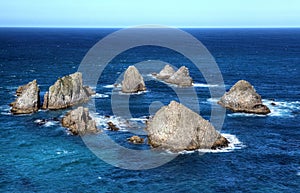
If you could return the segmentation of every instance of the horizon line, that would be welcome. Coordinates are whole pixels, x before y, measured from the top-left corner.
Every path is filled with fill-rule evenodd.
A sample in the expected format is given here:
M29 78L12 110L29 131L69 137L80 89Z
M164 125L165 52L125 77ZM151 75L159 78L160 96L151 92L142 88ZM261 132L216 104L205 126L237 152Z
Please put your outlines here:
M188 29L252 29L258 28L261 29L282 28L300 28L300 26L175 26L161 25L161 27L179 28ZM85 29L115 29L128 28L132 28L137 27L144 26L146 25L136 25L134 26L0 26L0 28L59 28L64 29L62 28Z

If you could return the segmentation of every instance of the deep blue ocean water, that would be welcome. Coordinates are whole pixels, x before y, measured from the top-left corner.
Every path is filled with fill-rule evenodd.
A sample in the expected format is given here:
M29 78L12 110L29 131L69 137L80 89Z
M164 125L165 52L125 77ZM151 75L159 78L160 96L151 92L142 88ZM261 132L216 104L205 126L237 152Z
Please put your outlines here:
M0 34L0 137L0 192L294 192L300 192L300 37L300 29L184 29L203 43L213 56L219 66L227 91L237 80L244 79L252 83L265 102L271 109L272 113L267 116L258 116L227 112L221 132L239 140L239 146L233 148L229 151L211 152L202 154L198 152L179 154L174 160L154 169L144 170L127 170L113 166L101 160L89 150L79 136L71 136L56 121L51 121L44 125L37 125L38 120L60 117L68 110L52 111L40 111L31 115L14 116L10 114L8 104L14 100L17 87L37 78L42 94L60 77L77 71L80 63L90 48L105 36L117 29L58 29L0 28ZM216 100L211 98L206 81L188 59L167 49L151 46L145 46L126 51L112 60L99 80L96 89L98 95L93 99L98 110L94 115L99 124L105 122L103 115L113 115L111 107L112 85L128 66L142 61L161 60L168 62L177 67L184 65L188 67L196 85L200 114L209 120L211 108L216 108ZM171 87L150 78L146 81L148 92L130 96L129 102L131 115L138 120L149 115L149 105L155 100L167 105L172 100L179 100ZM140 146L128 144L125 139L132 134L125 130L116 133L104 130L113 140L126 147L136 149L149 149L146 144ZM138 121L139 127L144 127L142 121ZM270 106L274 99L277 106ZM112 121L118 121L119 117L114 117ZM146 73L143 77L150 77Z

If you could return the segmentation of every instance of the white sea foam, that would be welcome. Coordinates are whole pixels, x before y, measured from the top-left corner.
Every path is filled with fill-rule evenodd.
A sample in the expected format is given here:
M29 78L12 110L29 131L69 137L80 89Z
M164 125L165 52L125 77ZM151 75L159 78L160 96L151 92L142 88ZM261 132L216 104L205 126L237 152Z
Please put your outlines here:
M139 91L136 93L124 93L121 91L118 93L121 95L139 95L149 92L148 90L144 91Z
M57 150L56 153L58 155L65 154L69 154L70 152L66 150Z
M54 121L50 121L46 122L43 126L48 127L55 125L57 123Z
M38 119L33 122L36 123L40 125L45 127L49 127L57 124L58 122L59 121L47 120L42 119Z
M106 94L105 94L97 93L91 97L96 98L106 98L110 96Z
M206 101L209 103L215 103L216 104L219 100L221 98L208 98Z
M279 101L265 100L266 99L262 100L264 104L268 106L270 108L271 112L269 115L270 116L290 117L294 117L296 115L292 114L295 112L299 112L300 110L300 101L293 101L289 102L285 101Z
M294 117L295 115L294 113L300 111L300 102L298 101L291 102L281 101L276 101L263 99L262 101L270 110L272 112L266 115L263 115L247 113L232 113L227 115L230 117L265 117L269 116L276 117Z
M239 140L235 135L222 133L221 135L226 138L229 142L228 147L214 150L206 149L201 149L197 151L200 153L222 153L231 152L235 150L245 148L246 146L240 141Z
M117 86L116 86L113 84L109 85L102 86L105 88L121 88L121 84L117 84Z
M229 142L228 147L214 150L210 149L200 149L192 151L182 151L178 153L181 154L188 154L196 152L199 152L199 154L208 153L224 153L231 152L235 150L245 148L246 146L240 141L239 140L235 135L222 133L221 135L225 137Z
M145 120L149 120L146 118L130 118L131 121L142 122L147 121Z
M112 116L108 117L104 116L100 116L96 114L92 114L91 112L90 116L96 121L97 127L100 127L98 128L106 130L108 127L107 123L110 122L111 122L115 125L121 130L119 131L129 131L125 128L128 128L129 125L127 121L119 117Z
M211 84L197 83L193 83L193 86L196 87L217 87L220 86L215 84Z
M114 85L104 85L106 86L102 86L105 88L114 88Z
M10 107L7 105L1 105L0 108L1 114L4 115L11 115L10 111Z

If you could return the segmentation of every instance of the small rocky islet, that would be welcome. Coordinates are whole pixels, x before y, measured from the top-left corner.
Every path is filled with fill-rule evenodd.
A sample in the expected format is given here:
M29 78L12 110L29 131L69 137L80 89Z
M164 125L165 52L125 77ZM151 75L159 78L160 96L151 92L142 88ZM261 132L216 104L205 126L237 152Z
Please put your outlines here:
M168 63L158 74L156 73L151 74L158 79L164 81L164 82L176 85L180 87L189 87L193 85L193 79L190 77L188 68L184 66L181 66L176 72Z
M261 114L265 115L270 113L271 112L269 108L265 105L262 103L262 99L260 95L256 92L255 88L247 81L243 80L239 80L234 86L232 86L230 90L224 94L218 102L220 105L234 112L252 113L257 114Z
M167 149L176 152L184 150L209 149L216 149L228 147L229 141L218 132L209 121L205 120L198 114L181 104L175 101L171 101L169 105L161 107L146 123L146 130L148 134L148 144L153 148ZM79 71L76 73L59 78L49 89L44 96L44 103L40 107L40 91L36 79L25 85L18 87L16 93L17 99L11 104L11 114L31 114L41 109L55 110L68 108L88 101L95 92L89 86L83 86L82 75ZM253 86L245 80L240 80L230 90L223 95L218 104L235 112L240 112L262 114L266 114L270 113L269 108L262 103L261 96L257 94ZM61 121L62 126L67 128L70 133L74 135L96 134L102 132L97 127L95 122L89 114L89 109L80 106L75 109L70 111L65 114ZM184 65L176 71L169 65L167 65L157 74L153 74L156 78L168 83L177 85L181 87L193 86L193 81L189 74L189 70ZM122 82L122 92L127 93L134 93L147 90L142 76L134 66L129 66L124 74L124 78ZM144 139L138 136L132 136L126 140L136 145L144 143ZM111 122L107 122L108 130L117 131L120 129Z

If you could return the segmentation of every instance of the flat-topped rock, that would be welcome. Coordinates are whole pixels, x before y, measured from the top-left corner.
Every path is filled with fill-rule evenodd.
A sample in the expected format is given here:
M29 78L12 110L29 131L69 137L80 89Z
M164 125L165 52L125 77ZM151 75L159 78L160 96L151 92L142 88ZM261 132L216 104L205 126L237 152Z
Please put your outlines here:
M150 145L155 148L159 148L168 149L172 151L192 150L199 149L214 149L218 148L227 147L229 142L206 120L199 115L183 105L177 102L173 101L167 106L165 106L158 110L154 116L154 117L148 120L146 130L148 133L148 140Z
M44 96L44 100L43 109L52 109L50 110L62 109L70 107L78 104L83 103L89 100L91 95L94 93L89 87L85 86L83 86L82 75L80 72L76 72L76 73L62 77L63 78L58 78L54 85L50 86L49 90Z
M73 135L77 135L94 134L99 132L101 132L97 129L95 120L92 119L89 114L89 110L88 108L78 107L79 108L70 111L64 116L61 122L62 122L62 126L68 128L68 129Z
M127 93L135 93L141 91L145 91L146 89L146 87L143 78L137 69L133 66L129 66L127 70L126 70L124 74L124 78L122 82L122 92Z
M18 96L16 100L9 105L13 108L11 108L11 113L14 114L29 114L38 111L39 107L40 98L39 93L40 91L36 80L32 80L34 81L28 83L28 84L18 87L16 94Z
M228 109L229 109L234 112L254 113L257 114L266 114L270 113L270 109L265 105L262 102L261 96L257 93L253 86L248 82L244 80L240 80L227 92L222 96L218 103L219 104Z

